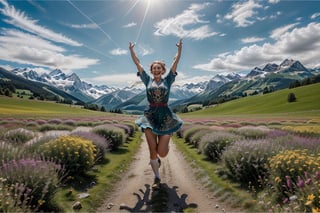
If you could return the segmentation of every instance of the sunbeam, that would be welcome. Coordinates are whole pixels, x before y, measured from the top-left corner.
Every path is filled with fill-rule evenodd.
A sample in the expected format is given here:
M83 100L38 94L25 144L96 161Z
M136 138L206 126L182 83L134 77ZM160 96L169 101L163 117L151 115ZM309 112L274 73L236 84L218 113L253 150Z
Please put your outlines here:
M146 18L148 14L149 9L151 4L151 2L152 1L148 0L146 6L146 8L144 14L139 30L136 38L136 42L138 42L140 37L143 26Z
M69 3L80 13L92 23L96 25L101 32L105 35L106 35L106 36L109 40L113 42L116 47L119 47L119 45L112 39L110 35L106 32L94 21L87 15L82 11L75 5L69 0L66 1Z

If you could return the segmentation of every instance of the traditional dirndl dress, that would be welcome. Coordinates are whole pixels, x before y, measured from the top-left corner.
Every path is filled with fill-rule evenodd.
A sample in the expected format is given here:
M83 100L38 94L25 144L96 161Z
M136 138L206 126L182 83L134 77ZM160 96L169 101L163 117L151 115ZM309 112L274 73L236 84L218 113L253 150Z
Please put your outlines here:
M162 135L171 134L177 131L182 127L183 121L168 107L168 103L170 91L170 88L175 79L176 75L170 70L167 76L158 83L156 82L143 70L141 74L139 75L146 87L146 93L149 106L144 110L144 114L138 117L135 122L143 130L149 128L157 135Z

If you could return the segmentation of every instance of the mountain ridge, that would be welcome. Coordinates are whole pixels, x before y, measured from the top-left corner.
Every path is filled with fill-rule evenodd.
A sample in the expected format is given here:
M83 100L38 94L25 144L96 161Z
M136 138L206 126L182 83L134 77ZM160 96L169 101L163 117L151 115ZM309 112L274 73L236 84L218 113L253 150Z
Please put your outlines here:
M306 68L300 61L291 59L286 59L278 65L274 63L268 63L261 68L255 67L245 75L241 75L237 73L233 72L224 75L218 74L204 82L194 83L189 83L182 85L173 85L171 89L170 100L170 105L177 108L188 105L193 103L210 104L210 102L228 99L231 97L239 97L263 92L266 88L271 91L288 87L293 81L313 76L320 72L320 68L310 69ZM10 71L16 75L35 82L40 82L57 88L86 103L96 104L104 107L109 110L118 109L139 111L141 112L146 104L144 85L140 83L120 89L120 88L109 87L106 85L94 85L81 80L74 72L68 75L59 69L55 69L48 73L39 74L33 70L28 68L17 68Z

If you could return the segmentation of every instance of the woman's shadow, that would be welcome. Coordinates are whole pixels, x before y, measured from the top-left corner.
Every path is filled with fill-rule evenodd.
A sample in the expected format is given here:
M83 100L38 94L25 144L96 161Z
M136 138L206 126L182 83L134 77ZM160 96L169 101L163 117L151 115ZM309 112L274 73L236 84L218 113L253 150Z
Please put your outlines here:
M145 189L139 189L139 191L132 194L137 197L137 203L132 207L125 205L120 205L120 209L129 211L130 212L184 212L185 209L190 209L190 208L194 209L198 207L198 205L194 203L187 204L186 199L189 196L186 194L182 194L180 197L177 192L178 187L176 186L169 187L166 183L161 183L158 188L152 188L149 184L145 184Z

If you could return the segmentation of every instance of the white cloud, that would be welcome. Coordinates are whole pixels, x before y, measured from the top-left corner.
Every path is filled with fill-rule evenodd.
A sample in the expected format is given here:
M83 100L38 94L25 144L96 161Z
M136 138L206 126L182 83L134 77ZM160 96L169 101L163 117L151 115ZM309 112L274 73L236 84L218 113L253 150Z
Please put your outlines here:
M153 53L154 51L152 48L142 43L140 43L136 48L137 54L143 56L149 55Z
M183 71L178 73L179 76L174 83L176 85L182 85L187 84L194 83L194 84L207 81L212 77L207 75L203 76L192 76L186 75Z
M128 51L124 49L118 48L112 50L111 49L110 54L115 55L124 55L128 54Z
M32 33L46 39L56 42L62 43L73 46L82 46L82 44L67 37L61 34L53 32L53 31L46 28L42 26L38 25L38 20L35 20L28 17L22 12L9 5L8 4L5 0L1 0L0 3L4 4L4 8L0 9L0 12L9 19L3 20L7 23L24 30Z
M269 0L269 3L274 4L276 4L280 2L280 0Z
M246 27L253 24L255 22L253 18L256 13L255 9L260 8L262 8L262 5L252 0L248 0L250 1L235 3L232 7L232 12L227 14L224 18L229 20L233 20L237 25L237 27Z
M278 39L282 36L287 32L299 24L297 23L293 23L295 24L291 24L287 25L274 29L271 33L270 37L274 39Z
M202 4L191 4L189 8L177 16L161 20L155 24L156 31L154 33L155 35L160 36L174 35L180 38L189 38L197 40L201 40L219 34L212 31L208 25L209 21L200 20L202 15L198 13L205 8L211 4L209 3L204 3ZM190 27L195 26L192 28Z
M320 13L315 13L313 14L312 14L310 18L313 19L315 19L320 16Z
M65 55L66 50L65 49L50 42L34 35L26 33L21 31L15 30L4 29L2 35L0 35L0 58L3 60L12 62L44 67L52 69L57 68L57 67L67 72L73 70L86 68L90 66L98 63L98 59L93 59L76 55Z
M264 38L256 37L249 37L241 39L242 42L245 43L252 43L259 42L264 40Z
M320 23L311 23L306 26L301 28L295 28L290 32L286 32L280 36L274 36L274 38L278 40L273 44L269 43L265 43L261 46L255 45L248 46L229 54L225 54L212 59L209 63L195 65L194 68L209 71L218 72L225 71L229 72L238 71L249 70L256 66L258 66L270 62L280 62L286 58L291 58L299 60L305 65L312 68L316 66L316 64L320 57Z
M118 86L122 87L123 86L130 86L136 82L137 80L141 80L137 77L136 73L126 73L124 74L111 74L99 76L91 78L87 78L83 79L89 82L92 82L96 84Z
M125 25L121 26L124 28L129 28L133 27L137 25L138 24L134 22L130 22L132 23L129 23Z

